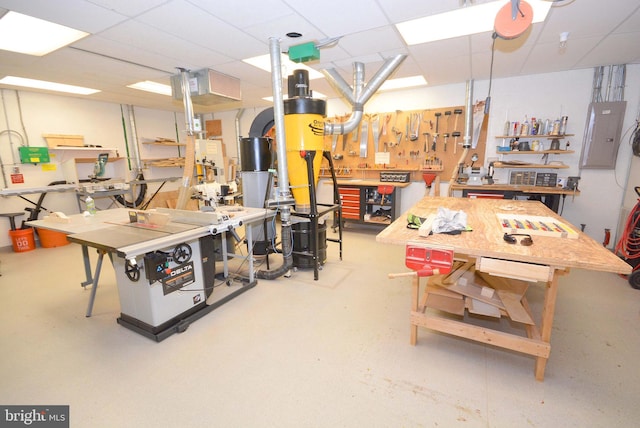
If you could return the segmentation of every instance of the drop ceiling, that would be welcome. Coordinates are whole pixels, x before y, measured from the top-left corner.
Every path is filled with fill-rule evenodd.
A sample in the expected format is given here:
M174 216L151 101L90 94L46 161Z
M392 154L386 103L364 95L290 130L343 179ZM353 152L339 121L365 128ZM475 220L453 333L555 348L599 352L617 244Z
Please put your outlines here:
M335 46L321 49L320 61L306 64L316 69L335 68L350 82L353 61L364 62L368 78L381 66L385 58L401 53L409 55L393 77L423 75L431 86L463 82L470 79L482 80L489 78L492 36L490 32L413 46L406 45L393 24L407 20L485 2L485 0L327 0L321 1L286 0L0 0L0 15L11 10L88 32L90 36L40 58L0 50L0 78L9 75L95 88L102 91L85 98L165 110L180 110L182 105L169 97L127 88L130 84L144 80L167 84L180 67L192 70L207 68L241 79L242 101L195 109L200 112L269 106L262 98L272 95L270 74L245 63L241 59L269 53L269 38L278 37L283 53L292 45L341 37ZM602 65L640 63L640 3L636 0L565 0L555 1L545 22L532 25L524 35L514 40L497 39L493 74L494 78L590 68ZM312 80L311 88L332 97L338 96L324 79ZM567 46L561 50L559 42L561 32L570 32ZM301 39L289 39L285 34L294 31L302 33Z

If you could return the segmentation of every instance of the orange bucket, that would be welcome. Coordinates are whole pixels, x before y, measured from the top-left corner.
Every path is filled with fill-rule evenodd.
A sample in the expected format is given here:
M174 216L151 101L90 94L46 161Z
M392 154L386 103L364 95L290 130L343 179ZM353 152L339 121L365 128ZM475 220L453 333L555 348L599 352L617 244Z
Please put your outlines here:
M54 231L41 228L37 228L37 233L39 237L41 246L44 248L51 248L63 246L69 244L69 242L66 237L64 233Z
M9 234L12 241L13 251L16 252L25 252L33 250L36 248L33 228L26 228L28 229L9 230Z

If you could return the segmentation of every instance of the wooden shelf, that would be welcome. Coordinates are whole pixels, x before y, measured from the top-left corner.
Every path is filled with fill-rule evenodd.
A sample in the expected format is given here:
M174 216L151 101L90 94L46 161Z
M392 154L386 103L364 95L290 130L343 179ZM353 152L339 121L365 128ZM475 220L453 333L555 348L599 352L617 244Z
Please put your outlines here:
M530 151L516 151L518 150L502 151L496 150L496 153L505 155L514 154L526 155L527 154L569 154L576 153L572 150L552 150Z
M512 163L494 162L494 168L515 168L526 169L524 168L533 169L568 169L570 165L560 164L542 164L520 163Z
M145 167L184 167L184 158L159 158L157 159L143 159Z
M499 138L504 139L509 138L536 138L557 139L561 139L574 136L576 134L549 135L551 134L541 134L537 135L511 135L505 136L503 135L495 136L495 138Z
M98 160L95 158L75 158L75 162L78 163L94 163ZM125 159L127 158L121 157L109 157L108 159L108 163Z
M144 142L141 144L150 145L164 146L171 147L177 147L175 146L181 147L186 146L186 143L170 142L162 142L150 141L146 141L148 142Z

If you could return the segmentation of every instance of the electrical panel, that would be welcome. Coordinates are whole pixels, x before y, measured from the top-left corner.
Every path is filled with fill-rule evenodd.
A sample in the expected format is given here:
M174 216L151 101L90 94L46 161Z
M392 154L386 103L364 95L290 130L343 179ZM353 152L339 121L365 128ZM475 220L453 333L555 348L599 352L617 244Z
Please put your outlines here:
M584 169L614 169L615 167L620 141L624 116L626 108L626 101L616 101L612 102L592 102L589 106L585 131L583 149L580 162L580 167Z

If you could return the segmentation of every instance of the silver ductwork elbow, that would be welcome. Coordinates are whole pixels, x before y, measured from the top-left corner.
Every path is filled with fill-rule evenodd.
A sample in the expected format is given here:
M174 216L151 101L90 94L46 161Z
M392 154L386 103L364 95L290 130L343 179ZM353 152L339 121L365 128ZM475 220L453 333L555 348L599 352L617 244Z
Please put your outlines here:
M346 122L340 123L333 123L325 122L323 127L324 135L340 135L352 132L358 125L362 118L365 104L384 82L399 66L406 58L407 54L401 54L387 60L366 86L364 83L364 64L357 62L354 63L354 79L353 88L351 88L335 69L321 70L325 77L331 85L352 107L352 114Z

